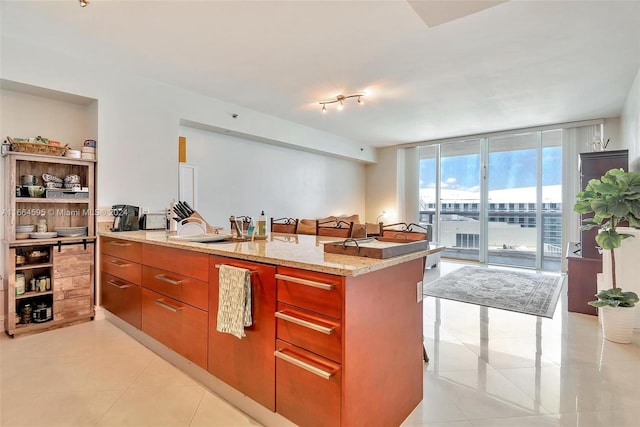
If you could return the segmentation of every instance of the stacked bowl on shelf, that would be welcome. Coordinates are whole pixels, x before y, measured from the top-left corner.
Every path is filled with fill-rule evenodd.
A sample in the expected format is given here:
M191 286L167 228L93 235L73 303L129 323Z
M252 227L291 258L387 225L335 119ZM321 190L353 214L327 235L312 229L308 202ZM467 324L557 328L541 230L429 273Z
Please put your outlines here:
M96 141L94 140L89 139L84 141L83 146L81 149L81 157L82 159L91 160L95 160L96 158Z
M16 225L16 239L27 239L30 237L30 233L34 231L35 229L35 225L33 224L26 224L22 225Z

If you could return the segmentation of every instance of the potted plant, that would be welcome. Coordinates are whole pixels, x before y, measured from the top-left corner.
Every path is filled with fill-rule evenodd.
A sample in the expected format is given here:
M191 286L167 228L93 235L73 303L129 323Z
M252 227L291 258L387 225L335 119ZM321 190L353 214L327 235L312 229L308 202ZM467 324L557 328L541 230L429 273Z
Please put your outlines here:
M592 218L583 219L584 225L580 228L585 231L599 226L600 230L595 239L598 245L604 250L609 251L611 262L611 289L603 290L596 294L597 300L587 303L599 309L603 327L603 332L605 339L616 342L629 343L633 332L633 323L635 315L633 308L639 300L638 295L633 292L625 292L617 286L616 277L615 254L614 249L620 248L623 240L634 235L618 232L617 228L620 223L628 223L629 227L640 228L640 172L625 172L620 169L612 169L599 179L591 179L585 189L577 194L577 200L574 207L575 211L581 214L594 214Z

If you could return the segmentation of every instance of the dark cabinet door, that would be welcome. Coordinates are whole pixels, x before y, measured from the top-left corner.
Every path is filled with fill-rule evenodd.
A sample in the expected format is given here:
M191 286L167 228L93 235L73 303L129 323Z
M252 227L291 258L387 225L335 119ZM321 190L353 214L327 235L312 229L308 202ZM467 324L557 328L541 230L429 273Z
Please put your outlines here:
M275 299L275 266L213 256L210 258L209 319L209 356L208 371L223 381L272 411L275 411L275 308L276 304ZM245 329L246 336L240 339L230 334L216 331L219 296L219 267L224 264L251 270L252 298L252 312L253 324Z
M628 150L616 150L614 151L605 151L584 153L580 153L580 180L581 186L580 190L584 190L590 179L598 179L608 171L615 168L621 168L628 172ZM581 232L581 236L582 258L601 259L595 238L599 229L595 228L594 229ZM582 215L581 220L593 216L591 215Z
M105 309L124 320L133 326L139 329L141 328L141 297L140 288L138 285L108 274L103 272L101 276L101 304Z

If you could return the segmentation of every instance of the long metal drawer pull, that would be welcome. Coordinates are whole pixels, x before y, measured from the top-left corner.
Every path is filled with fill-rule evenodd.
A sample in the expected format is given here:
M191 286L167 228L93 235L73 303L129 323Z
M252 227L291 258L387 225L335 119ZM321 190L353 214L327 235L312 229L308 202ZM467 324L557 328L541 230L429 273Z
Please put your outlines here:
M173 280L168 278L163 274L157 274L159 275L155 275L154 278L161 281L174 285L180 285L182 284L182 280Z
M321 377L328 380L334 375L334 372L328 372L309 364L299 360L280 351L277 350L273 353L276 357L288 362Z
M336 285L312 281L308 280L280 274L275 274L276 279L286 280L287 281L317 288L330 291L334 289Z
M252 275L257 274L260 272L258 271L249 270L249 274ZM223 265L227 265L225 264L215 264L215 268L219 268L218 269ZM243 268L241 267L236 267L239 268Z
M159 300L155 300L154 303L166 309L175 313L181 310L182 310L183 307L175 307L168 304L161 299L157 299Z
M126 243L111 241L109 241L108 244L116 246L124 247L125 246L131 246L131 243Z
M283 312L279 311L275 313L275 317L279 318L283 320L288 321L313 330L329 335L332 334L335 328L331 327L327 327L320 325L301 319L289 315Z
M112 280L107 280L107 283L119 289L124 289L129 287L132 285L121 285Z
M113 260L109 260L109 263L120 268L126 267L130 265L129 263L123 263Z

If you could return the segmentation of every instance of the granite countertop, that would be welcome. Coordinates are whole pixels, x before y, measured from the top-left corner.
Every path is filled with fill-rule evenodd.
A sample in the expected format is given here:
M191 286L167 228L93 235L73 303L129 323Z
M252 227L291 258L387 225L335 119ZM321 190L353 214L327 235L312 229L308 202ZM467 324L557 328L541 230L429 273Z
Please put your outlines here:
M323 242L334 241L344 239L320 236L273 233L268 236L266 240L200 243L180 241L169 238L172 233L161 231L138 231L122 232L100 231L99 235L127 240L201 252L240 259L290 267L345 276L356 276L396 265L442 251L443 246L386 259L380 259L334 254L324 252Z

